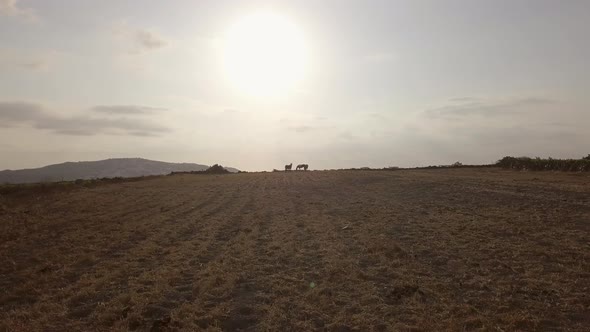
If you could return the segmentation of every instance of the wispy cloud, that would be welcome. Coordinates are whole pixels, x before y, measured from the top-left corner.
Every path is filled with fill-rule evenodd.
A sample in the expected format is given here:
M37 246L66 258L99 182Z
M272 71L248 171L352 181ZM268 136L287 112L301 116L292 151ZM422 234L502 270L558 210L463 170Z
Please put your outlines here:
M451 102L474 102L480 100L479 98L473 97L455 97L457 98L452 98L448 100Z
M539 107L557 104L559 102L551 99L533 97L523 98L518 98L506 100L490 100L468 97L463 98L457 98L451 99L449 104L444 106L431 109L425 111L425 115L431 118L448 119L454 120L454 119L477 116L490 117L512 115L530 111L530 107Z
M46 71L52 66L61 55L60 53L53 51L26 51L2 48L0 51L0 68L14 68L33 71Z
M27 122L32 119L39 118L43 117L43 112L41 106L37 104L21 102L0 102L0 119L3 119L2 123L6 125L22 122Z
M152 114L161 111L165 111L165 108L160 108L143 106L131 105L99 105L90 109L93 111L99 113L115 115L143 115Z
M376 112L369 112L371 113L367 113L366 116L373 119L377 121L388 121L389 119L387 115L382 113Z
M156 136L170 131L169 128L149 122L136 119L106 117L95 117L84 114L67 117L60 116L48 111L41 105L36 103L20 102L0 102L0 120L4 125L11 126L20 126L27 125L37 129L49 130L61 135L88 136L100 134L124 134L136 136Z
M235 109L224 109L222 112L227 115L233 115L241 113L239 110Z
M306 125L299 125L297 126L290 126L289 129L298 133L304 133L312 131L315 129L314 127Z
M149 51L157 50L167 46L169 42L165 38L155 31L143 28L134 27L125 22L121 22L115 25L114 32L115 37L127 44L128 53L133 54L138 54Z
M492 161L488 158L509 154L559 155L568 149L572 151L579 149L588 138L584 126L590 118L583 106L547 97L525 97L494 97L482 98L476 97L454 98L437 107L419 113L406 124L407 129L399 133L397 141L412 142L414 148L425 151L442 160L450 162L454 159L471 162Z
M349 131L343 131L337 136L342 139L351 141L357 139L357 136L352 133Z
M17 0L0 0L0 16L8 16L19 17L28 20L36 20L37 18L33 11L29 8L24 8L20 7Z
M147 131L134 131L127 133L132 136L143 137L159 137L160 135L156 133Z
M161 37L153 32L145 30L139 30L135 32L136 42L143 47L149 49L157 49L166 46L167 42Z
M33 59L35 60L25 61L21 61L15 62L15 65L22 68L26 69L37 70L42 70L47 69L49 65L48 61L47 61L43 59Z
M95 131L86 129L55 129L55 133L63 135L82 136L93 136L97 133Z

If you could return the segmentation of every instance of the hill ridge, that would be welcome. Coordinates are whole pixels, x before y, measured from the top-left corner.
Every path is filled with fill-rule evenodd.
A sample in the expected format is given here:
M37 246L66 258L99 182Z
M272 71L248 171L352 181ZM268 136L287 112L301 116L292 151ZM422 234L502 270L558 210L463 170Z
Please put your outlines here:
M68 161L61 163L48 165L36 168L0 171L0 183L26 183L45 182L68 181L79 179L110 178L115 177L131 177L168 174L172 172L191 171L201 171L207 169L208 165L193 163L176 163L159 161L142 158L125 157L127 158L111 158L93 161ZM235 168L227 167L230 172L238 172Z

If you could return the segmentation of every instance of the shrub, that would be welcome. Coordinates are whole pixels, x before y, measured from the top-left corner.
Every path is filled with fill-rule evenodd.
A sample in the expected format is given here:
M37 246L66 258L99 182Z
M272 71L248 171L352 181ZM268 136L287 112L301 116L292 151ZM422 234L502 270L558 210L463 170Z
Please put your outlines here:
M590 171L590 159L583 158L581 159L557 159L551 158L543 159L538 157L534 158L526 157L513 157L507 156L498 161L496 165L500 167L509 169L528 170L539 171L544 170L567 171L576 171L580 172L585 171Z
M203 171L205 172L203 173L210 174L226 174L230 173L230 172L220 165L216 164Z

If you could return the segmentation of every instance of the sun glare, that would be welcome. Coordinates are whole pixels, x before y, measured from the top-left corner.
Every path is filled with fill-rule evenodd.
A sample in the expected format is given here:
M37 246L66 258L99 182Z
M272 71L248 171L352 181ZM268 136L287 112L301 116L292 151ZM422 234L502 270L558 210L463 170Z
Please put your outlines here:
M307 60L306 48L302 34L298 27L285 18L270 12L260 12L244 17L231 27L225 39L224 54L224 64L228 77L234 86L240 91L258 97L271 97L281 95L292 90L297 83L302 79Z

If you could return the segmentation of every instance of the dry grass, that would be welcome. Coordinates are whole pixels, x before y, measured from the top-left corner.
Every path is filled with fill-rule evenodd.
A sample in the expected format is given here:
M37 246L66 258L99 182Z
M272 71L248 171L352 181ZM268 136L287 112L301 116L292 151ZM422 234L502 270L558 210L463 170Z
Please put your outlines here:
M208 176L182 175L48 192L31 191L0 195L0 331L129 330L256 330L401 331L436 330L588 330L590 323L590 177L582 174L526 173L484 168L385 172L342 171L247 174Z

